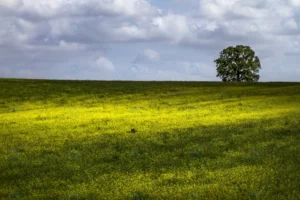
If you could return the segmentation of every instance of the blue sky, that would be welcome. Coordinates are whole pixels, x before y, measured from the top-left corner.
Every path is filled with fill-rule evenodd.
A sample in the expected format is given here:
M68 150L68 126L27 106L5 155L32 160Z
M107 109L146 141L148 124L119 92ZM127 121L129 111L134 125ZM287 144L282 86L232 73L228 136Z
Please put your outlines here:
M255 51L261 62L262 68L259 73L261 82L272 81L300 81L300 75L300 8L300 0L161 0L53 0L49 1L27 0L0 0L0 77L54 79L133 80L221 81L216 75L216 67L214 61L223 49L229 46L244 45L249 46Z

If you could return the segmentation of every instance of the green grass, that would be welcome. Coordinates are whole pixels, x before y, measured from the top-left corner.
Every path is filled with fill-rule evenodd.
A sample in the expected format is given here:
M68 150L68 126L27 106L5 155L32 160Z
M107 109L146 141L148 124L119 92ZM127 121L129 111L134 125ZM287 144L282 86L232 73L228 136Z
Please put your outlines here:
M0 79L0 199L137 199L209 199L239 200L262 199L300 199L300 83L238 83L204 82L147 82L28 80L11 79Z

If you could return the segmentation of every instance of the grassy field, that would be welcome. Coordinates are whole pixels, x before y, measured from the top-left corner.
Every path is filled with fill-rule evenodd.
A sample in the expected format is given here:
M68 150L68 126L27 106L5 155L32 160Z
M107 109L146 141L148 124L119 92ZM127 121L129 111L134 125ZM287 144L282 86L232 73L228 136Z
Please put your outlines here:
M126 199L130 200L153 199L218 199L231 200L266 199L275 200L284 199L295 200L300 198L300 83L232 83L210 82L147 82L28 80L12 79L0 79L0 199Z

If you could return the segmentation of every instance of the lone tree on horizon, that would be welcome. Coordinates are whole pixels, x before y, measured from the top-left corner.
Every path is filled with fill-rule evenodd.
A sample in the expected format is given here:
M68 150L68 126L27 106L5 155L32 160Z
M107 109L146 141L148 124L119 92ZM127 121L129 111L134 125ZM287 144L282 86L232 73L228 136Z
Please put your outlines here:
M218 71L217 77L221 78L223 82L233 81L242 82L256 82L259 80L260 76L257 74L261 68L260 60L255 54L255 52L248 46L238 45L235 47L231 46L223 50L220 54L220 58L215 60L217 67L217 73Z

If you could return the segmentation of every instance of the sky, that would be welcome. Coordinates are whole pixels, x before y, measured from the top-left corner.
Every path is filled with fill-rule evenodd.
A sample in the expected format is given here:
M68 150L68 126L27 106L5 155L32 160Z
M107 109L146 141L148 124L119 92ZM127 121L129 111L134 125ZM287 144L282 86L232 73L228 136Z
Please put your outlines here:
M68 79L83 80L97 80L192 81L222 81L217 75L215 59L219 57L222 50L230 46L242 45L251 47L259 58L262 68L259 73L261 82L300 82L300 0L0 0L0 78Z

